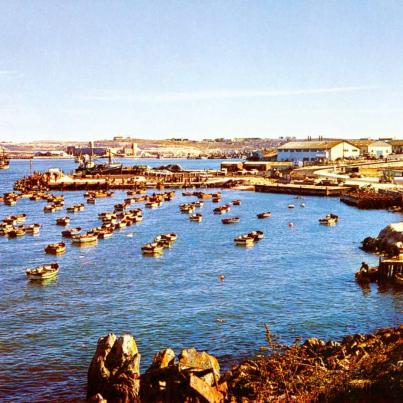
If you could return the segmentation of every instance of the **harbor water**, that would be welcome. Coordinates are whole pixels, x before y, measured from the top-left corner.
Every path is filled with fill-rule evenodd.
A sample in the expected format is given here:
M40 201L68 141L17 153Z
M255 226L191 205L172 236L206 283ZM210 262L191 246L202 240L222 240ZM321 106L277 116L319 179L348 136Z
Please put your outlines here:
M125 191L115 191L113 198L97 199L95 205L86 205L83 212L68 214L64 211L48 214L43 212L45 201L19 200L13 208L0 203L0 219L12 214L25 213L28 217L26 223L41 223L41 234L16 239L0 238L0 401L20 402L33 401L83 401L85 397L86 373L99 337L110 332L120 334L128 331L135 336L142 358L142 368L147 367L157 351L171 346L177 353L184 347L194 347L217 356L224 367L232 360L256 354L265 343L265 324L285 342L290 343L297 337L339 338L348 333L369 332L381 327L399 325L402 321L403 293L396 289L379 289L375 284L364 290L354 281L354 274L363 260L375 265L378 258L359 249L360 243L366 236L375 236L388 223L400 221L400 215L382 211L363 211L343 204L336 198L305 197L301 199L286 195L223 190L222 204L238 198L242 202L225 215L214 215L212 211L217 205L208 200L198 212L204 214L202 223L190 222L187 215L179 212L178 204L196 200L177 191L174 199L153 210L143 208L144 222L115 232L110 239L98 241L96 246L78 248L66 240L67 252L59 257L45 255L43 248L48 244L60 241L62 227L55 225L56 217L71 216L70 228L79 226L86 230L99 225L98 213L111 210L126 197ZM177 232L178 241L159 258L143 257L140 248L160 233ZM59 262L60 272L54 280L43 284L30 283L24 269L53 261ZM0 171L0 193L11 191L14 181L29 173L29 161L13 161L9 170ZM178 161L151 160L141 162L153 166L175 163L194 169L218 168L219 160ZM235 247L233 237L253 230L263 230L266 237L251 248ZM39 172L57 166L68 172L76 165L70 160L34 160L32 169ZM331 227L319 225L318 219L331 212L340 216L339 224ZM85 201L81 192L64 192L66 206ZM233 225L222 225L221 218L237 215L241 221ZM256 213L271 210L272 218L257 220ZM287 207L289 203L295 204L294 210ZM145 206L135 203L132 208ZM225 281L218 280L222 273Z

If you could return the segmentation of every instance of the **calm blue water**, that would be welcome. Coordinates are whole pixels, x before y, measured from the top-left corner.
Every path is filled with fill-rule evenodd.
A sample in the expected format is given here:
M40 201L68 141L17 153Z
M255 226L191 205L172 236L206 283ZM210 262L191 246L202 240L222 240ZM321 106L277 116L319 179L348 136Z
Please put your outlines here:
M304 197L305 210L293 196L223 191L223 203L239 197L243 205L233 207L230 215L241 215L241 222L234 225L221 225L222 216L212 215L213 204L208 200L202 209L204 220L201 224L189 222L186 215L179 213L178 204L195 198L185 198L178 192L174 200L155 210L144 209L144 222L115 233L111 239L99 242L96 247L82 248L72 247L69 242L67 254L56 258L45 255L43 249L46 244L59 240L62 228L55 225L55 218L67 213L43 214L44 201L19 200L14 208L0 204L0 219L11 213L27 213L27 223L42 223L41 235L12 240L0 236L0 401L79 401L85 398L86 372L98 338L109 332L130 332L136 337L142 357L143 367L149 364L154 354L163 348L172 347L178 352L181 348L194 346L220 357L223 363L229 357L252 354L265 343L264 322L288 343L298 336L306 337L337 338L347 333L372 331L378 327L399 325L402 320L403 295L397 291L387 290L381 293L376 286L365 292L354 282L354 273L363 259L374 264L378 259L359 250L360 241L368 235L376 235L385 225L399 220L401 216L382 211L363 211L349 207L332 198ZM98 199L95 206L86 205L85 211L71 215L71 227L80 226L86 229L98 225L97 213L111 209L125 198L125 192L117 191L113 199ZM29 283L25 277L25 268L55 260L61 264L61 270L56 280L44 286ZM179 240L159 259L142 257L140 247L158 234L176 231ZM11 189L13 181L29 172L29 161L12 161L9 171L0 171L0 194ZM265 238L250 249L234 247L233 236L259 228L265 232ZM58 166L69 172L75 166L72 161L34 160L33 170L42 170ZM318 218L330 211L342 217L337 227L326 227L318 224ZM198 168L217 167L220 161L198 160L178 162L184 166ZM66 206L83 201L83 192L66 192ZM256 213L271 209L273 217L265 220L256 220ZM149 160L148 165L168 164L168 160ZM298 205L293 211L287 208L289 202ZM223 283L217 280L220 274L226 275ZM294 228L288 228L288 222L294 222Z

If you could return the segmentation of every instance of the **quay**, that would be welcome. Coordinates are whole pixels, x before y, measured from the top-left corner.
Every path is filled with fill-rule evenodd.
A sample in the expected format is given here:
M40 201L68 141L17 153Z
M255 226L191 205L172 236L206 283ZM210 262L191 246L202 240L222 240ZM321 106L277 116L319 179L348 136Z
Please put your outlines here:
M390 208L396 206L403 206L403 193L399 191L383 190L380 189L378 192L365 190L353 190L342 195L340 199L344 203L358 208L365 209L381 209Z
M296 184L290 183L286 184L276 183L271 184L259 185L255 186L255 192L273 193L290 194L310 196L320 196L339 197L342 193L347 191L351 187L343 186L322 186L302 184Z

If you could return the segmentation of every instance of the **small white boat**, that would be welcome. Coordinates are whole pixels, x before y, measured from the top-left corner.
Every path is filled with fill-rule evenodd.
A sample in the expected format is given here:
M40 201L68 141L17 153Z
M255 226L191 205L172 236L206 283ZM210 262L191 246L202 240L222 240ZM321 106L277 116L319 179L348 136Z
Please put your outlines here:
M72 243L74 244L83 245L81 244L97 243L98 239L98 236L95 234L85 234L83 235L76 235L72 237Z

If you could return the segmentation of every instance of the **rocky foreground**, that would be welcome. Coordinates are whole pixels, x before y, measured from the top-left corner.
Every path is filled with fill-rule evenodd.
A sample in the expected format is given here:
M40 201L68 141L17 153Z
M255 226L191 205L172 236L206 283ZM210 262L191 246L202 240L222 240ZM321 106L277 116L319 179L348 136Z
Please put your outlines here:
M296 344L286 347L275 343L268 328L266 330L269 354L244 361L221 376L218 360L205 352L199 352L194 349L184 349L177 358L173 350L167 349L157 353L150 368L144 373L140 375L140 357L134 337L128 334L118 337L113 334L100 338L88 372L88 383L87 394L90 401L97 402L281 402L289 401L302 402L318 401L323 402L345 402L349 401L366 402L400 402L403 395L403 324L398 328L382 329L373 334L346 336L339 342L331 341L327 342L313 338L309 339L303 344Z

